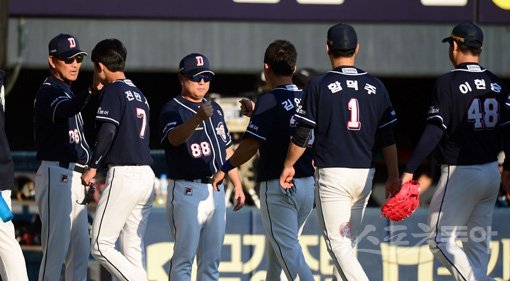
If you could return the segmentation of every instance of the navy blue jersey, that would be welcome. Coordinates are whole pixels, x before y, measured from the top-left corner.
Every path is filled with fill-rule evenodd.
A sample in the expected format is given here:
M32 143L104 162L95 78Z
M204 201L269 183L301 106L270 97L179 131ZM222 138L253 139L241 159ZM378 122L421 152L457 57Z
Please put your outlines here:
M441 126L445 132L439 146L439 158L441 163L453 165L468 165L492 162L497 160L497 156L502 147L499 127L510 123L508 104L507 106L508 90L499 78L487 70L475 63L466 63L458 66L450 72L439 77L435 84L428 113L427 121Z
M260 182L275 179L279 179L283 166L290 142L290 138L294 132L296 123L293 117L297 108L300 104L304 94L294 84L280 86L267 93L260 96L257 102L252 116L244 137L251 137L263 142L259 150L260 156L260 161L258 166L257 179ZM303 155L294 165L296 178L312 176L314 172L312 164L312 154L310 149L307 149Z
M83 128L83 120L80 113L87 101L88 94L84 94L75 96L71 90L70 85L50 75L43 83L36 95L34 103L34 126L35 140L38 160L57 161L74 162L82 164L87 164L91 155L89 146L86 141Z
M315 134L315 141L313 146L315 166L320 167L368 168L373 167L373 156L375 148L375 137L378 129L388 126L392 126L397 121L387 90L380 80L355 67L338 67L333 70L312 80L306 90L303 107L297 111L296 118L298 122L302 122L314 128Z
M191 102L180 96L178 96L165 104L161 110L160 119L161 142L164 146L167 162L169 166L169 178L174 179L197 179L211 176L221 168L226 156L226 148L230 147L232 143L231 137L226 126L222 109L217 103L212 102L213 114L210 118L201 122L187 141L179 146L174 146L169 143L167 136L170 131L193 117L197 112L200 105L205 101L198 103Z
M117 80L113 83L105 85L101 93L101 98L96 117L96 122L108 122L114 124L117 128L115 136L109 150L104 159L100 160L102 164L111 165L150 165L153 161L149 151L150 135L149 124L150 110L148 102L146 98L140 90L129 79Z

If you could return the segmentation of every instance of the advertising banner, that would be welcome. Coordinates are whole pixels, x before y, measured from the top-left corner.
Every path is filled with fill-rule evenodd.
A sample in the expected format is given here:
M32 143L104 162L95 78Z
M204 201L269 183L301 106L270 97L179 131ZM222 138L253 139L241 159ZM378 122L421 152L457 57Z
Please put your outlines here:
M421 208L409 218L400 223L392 223L381 217L379 208L367 208L364 226L359 237L357 255L370 280L393 281L404 280L431 281L452 280L448 270L435 259L429 249L427 242L428 231L427 218L427 209ZM238 212L227 211L227 227L220 266L220 281L260 281L265 280L267 265L265 249L265 236L260 217L260 211L254 208L245 208ZM509 209L496 209L492 228L467 231L460 230L458 244L465 238L486 240L490 241L490 249L491 253L488 268L489 274L497 280L510 280L510 229L508 225ZM165 208L154 208L151 214L146 235L147 267L149 280L168 280L169 262L173 254L173 244L171 240ZM306 260L313 272L316 281L331 281L333 265L320 230L315 212L313 212L306 225L300 241ZM195 280L195 271L191 279Z
M464 20L475 20L475 0L323 0L218 0L214 1L202 0L170 1L166 0L150 0L146 1L132 0L110 0L68 1L48 0L44 1L36 0L9 0L10 16L64 17L121 18L187 19L208 20L219 20L300 21L387 22L456 22ZM485 9L483 18L490 19L492 15L501 11ZM510 2L507 0L494 0L502 2ZM510 22L507 10L507 17L506 22ZM479 2L492 2L489 0L484 0Z

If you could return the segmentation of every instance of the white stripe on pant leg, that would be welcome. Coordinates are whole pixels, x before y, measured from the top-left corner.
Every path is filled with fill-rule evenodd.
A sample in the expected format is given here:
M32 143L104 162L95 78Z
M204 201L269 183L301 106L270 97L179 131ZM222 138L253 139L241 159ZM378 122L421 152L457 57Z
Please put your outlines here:
M366 189L371 186L367 183L373 175L374 169L328 168L319 168L317 172L317 189L320 206L319 209L319 220L323 226L328 247L337 263L337 269L341 277L345 280L351 281L358 280L369 280L356 256L353 243L356 241L356 228L351 234L353 203L359 201L364 201L364 197L371 192ZM354 227L359 227L359 222L355 222ZM361 212L363 208L358 211ZM359 216L361 220L361 213Z
M148 192L148 188L152 192L152 182L154 178L154 174L148 170L149 166L112 166L108 170L105 192L98 205L97 210L98 216L94 222L93 230L94 238L92 250L92 254L97 258L99 262L109 270L112 275L121 280L140 281L147 280L147 275L142 265L134 265L120 252L115 249L115 243L124 227L128 219L136 208L142 201L147 200ZM128 245L125 247L138 247L141 245ZM126 188L129 188L129 192L127 192Z
M430 232L429 247L432 253L450 272L456 280L461 280L466 281L474 279L465 277L452 259L457 259L457 263L461 263L458 261L464 255L465 262L467 264L467 258L464 254L458 251L463 251L449 238L443 239L440 234L442 226L441 221L444 214L449 214L443 210L450 201L446 197L447 192L452 193L448 196L455 196L449 189L450 185L451 168L455 171L454 167L444 165L442 168L442 174L431 203L429 212L431 212L429 220ZM460 257L455 257L455 251L460 253ZM472 276L472 271L470 275Z

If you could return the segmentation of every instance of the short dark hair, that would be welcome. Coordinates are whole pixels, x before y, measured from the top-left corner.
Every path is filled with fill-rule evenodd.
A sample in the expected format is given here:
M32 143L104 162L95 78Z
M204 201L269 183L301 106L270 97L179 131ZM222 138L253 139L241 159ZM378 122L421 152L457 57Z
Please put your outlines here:
M482 51L482 48L480 47L476 47L465 44L456 40L455 41L457 44L460 51L465 54L466 53L470 53L474 55L480 55ZM449 43L452 44L454 43Z
M330 48L329 52L333 55L334 58L344 57L349 58L347 57L351 57L355 54L355 50L357 49L345 50L331 50Z
M297 52L293 44L286 40L276 40L271 43L267 48L265 52L264 59L264 63L269 65L274 73L278 75L287 76L291 76L295 69L297 58Z
M93 50L92 49L91 59L94 64L101 62L106 67L111 71L124 71L127 54L127 49L120 40L112 38L113 39L105 39L97 43Z

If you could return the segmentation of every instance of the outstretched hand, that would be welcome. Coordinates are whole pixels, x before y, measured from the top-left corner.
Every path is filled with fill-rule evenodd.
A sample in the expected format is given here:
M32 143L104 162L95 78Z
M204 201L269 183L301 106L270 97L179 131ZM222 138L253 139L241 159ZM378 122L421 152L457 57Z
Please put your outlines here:
M239 102L241 105L241 114L248 117L251 117L253 113L255 107L255 103L252 101L248 99L244 98L244 99L239 100Z

